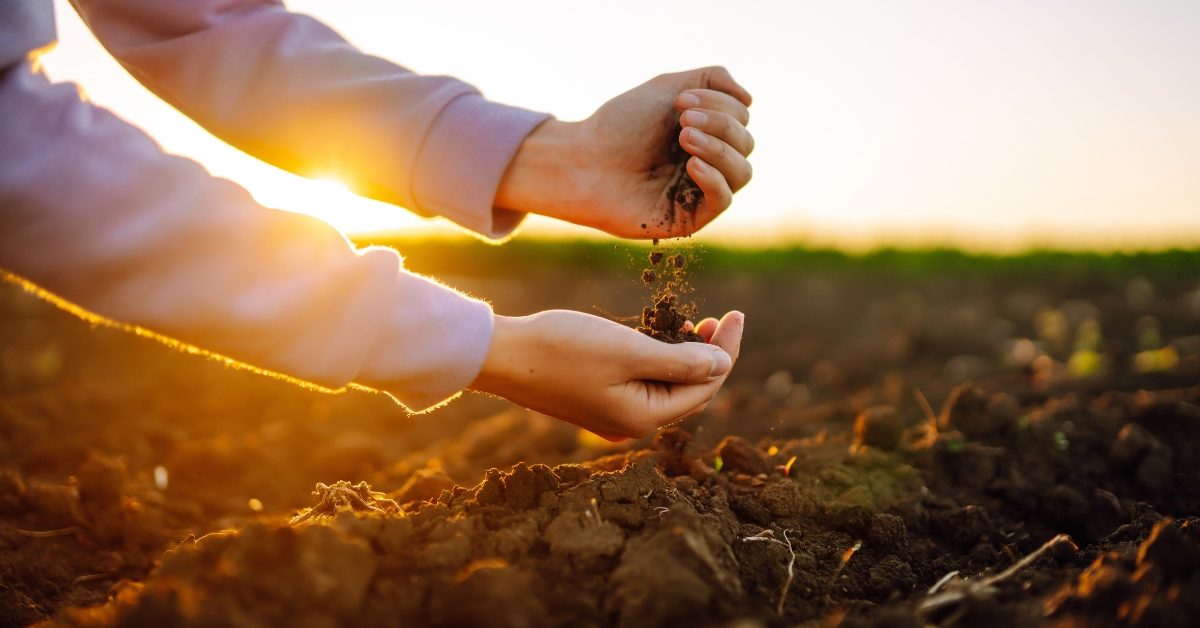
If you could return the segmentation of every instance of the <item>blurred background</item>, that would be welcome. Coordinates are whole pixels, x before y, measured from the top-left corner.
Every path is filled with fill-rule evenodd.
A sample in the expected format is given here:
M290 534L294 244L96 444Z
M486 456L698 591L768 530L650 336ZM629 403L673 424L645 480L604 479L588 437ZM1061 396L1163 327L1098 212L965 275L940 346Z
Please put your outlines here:
M1200 245L1200 16L1200 4L1184 0L1129 3L1074 0L1059 2L814 2L620 1L586 7L518 0L503 2L290 1L288 7L322 19L364 50L421 72L453 75L476 85L490 98L572 119L584 118L607 99L662 72L713 64L725 64L755 96L751 126L757 141L754 181L737 198L731 211L698 237L703 242L748 245L795 243L856 249L887 245L948 245L976 250L1012 251L1035 247L1108 250ZM168 151L195 158L215 174L240 182L266 205L316 215L351 233L458 234L452 227L351 195L335 180L306 180L272 168L225 145L149 94L106 55L65 0L57 0L60 44L44 61L54 79L78 81L93 100L149 131ZM535 217L525 227L525 236L594 237L591 232Z

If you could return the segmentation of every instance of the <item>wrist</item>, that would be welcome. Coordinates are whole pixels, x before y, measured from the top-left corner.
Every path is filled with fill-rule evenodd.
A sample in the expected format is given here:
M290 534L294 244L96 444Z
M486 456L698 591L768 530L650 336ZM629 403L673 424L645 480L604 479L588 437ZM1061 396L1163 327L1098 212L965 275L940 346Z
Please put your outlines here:
M567 220L573 206L574 191L578 186L580 151L581 124L550 119L538 126L522 143L502 178L498 187L494 204L498 208L538 214Z
M512 375L517 367L516 359L521 353L520 349L524 318L494 315L494 323L491 341L482 368L468 389L503 396L503 392L507 387L507 383L512 381Z

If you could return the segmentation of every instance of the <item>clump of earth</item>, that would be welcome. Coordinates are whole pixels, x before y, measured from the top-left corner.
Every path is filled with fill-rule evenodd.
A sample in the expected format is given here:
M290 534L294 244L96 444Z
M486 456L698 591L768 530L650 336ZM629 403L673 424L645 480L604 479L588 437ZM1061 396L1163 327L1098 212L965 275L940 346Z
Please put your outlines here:
M682 251L669 255L656 248L648 254L649 268L643 269L641 280L651 291L651 305L643 308L638 331L661 341L674 344L684 342L705 342L704 338L686 325L696 314L696 307L694 303L681 304L681 296L690 291L685 272L686 260Z

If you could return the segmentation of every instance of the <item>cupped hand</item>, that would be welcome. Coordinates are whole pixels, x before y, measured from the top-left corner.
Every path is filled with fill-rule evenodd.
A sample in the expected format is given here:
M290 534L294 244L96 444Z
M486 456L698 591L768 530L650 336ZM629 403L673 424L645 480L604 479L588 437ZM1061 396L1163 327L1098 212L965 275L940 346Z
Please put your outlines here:
M725 380L738 356L744 319L740 312L728 312L719 323L710 319L701 324L702 331L708 331L711 344L693 343L668 344L652 339L629 328L596 316L556 309L525 317L496 317L495 334L482 370L470 388L503 397L520 405L560 419L610 439L648 436L660 427L702 412Z
M500 184L496 202L499 207L543 214L629 238L665 238L689 235L713 220L730 205L733 193L747 184L753 174L747 158L755 146L747 127L751 95L722 67L713 67L662 75L608 101L586 120L570 123L551 120L536 129L522 145ZM676 201L685 171L703 194L692 208L681 208Z

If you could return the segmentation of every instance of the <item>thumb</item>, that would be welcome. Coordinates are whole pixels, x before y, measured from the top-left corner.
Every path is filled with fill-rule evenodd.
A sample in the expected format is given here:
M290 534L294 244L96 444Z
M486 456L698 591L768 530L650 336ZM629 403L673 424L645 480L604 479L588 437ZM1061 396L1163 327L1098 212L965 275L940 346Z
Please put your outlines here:
M743 313L735 310L724 315L717 325L711 336L711 343L722 348L736 361L740 352L740 347L744 326L745 317Z
M692 384L710 382L724 376L731 370L733 361L725 349L716 345L691 342L668 344L646 337L643 350L635 362L635 375L638 379L651 380L683 384Z

